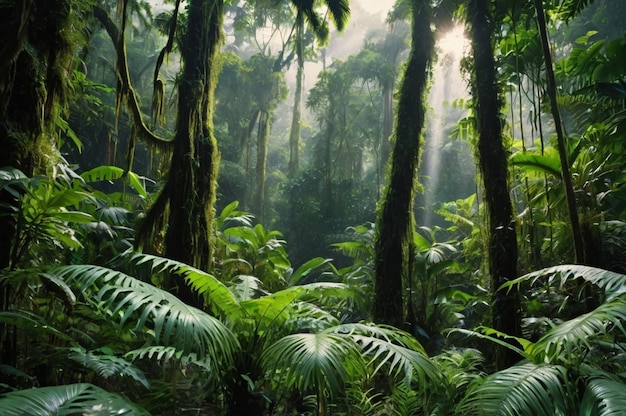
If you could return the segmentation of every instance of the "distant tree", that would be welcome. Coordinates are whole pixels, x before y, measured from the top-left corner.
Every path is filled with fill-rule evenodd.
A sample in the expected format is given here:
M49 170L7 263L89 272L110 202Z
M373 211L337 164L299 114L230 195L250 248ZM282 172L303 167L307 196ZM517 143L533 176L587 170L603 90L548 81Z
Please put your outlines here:
M325 4L338 30L343 30L350 14L349 4L348 0L290 0L296 11L294 27L295 34L294 45L297 61L296 89L294 96L294 103L289 142L290 153L289 166L289 177L294 178L299 168L300 138L301 132L301 112L305 55L305 26L310 27L316 36L322 43L327 41L329 32L327 24L315 9L320 4Z
M410 2L411 30L411 48L400 89L393 144L389 168L389 182L385 190L378 215L375 245L375 292L373 310L374 321L401 327L404 321L403 279L408 276L413 255L411 248L414 224L412 213L412 207L416 185L416 175L419 158L420 138L424 127L425 109L425 95L427 88L429 70L434 56L434 39L431 29L431 2L414 0Z

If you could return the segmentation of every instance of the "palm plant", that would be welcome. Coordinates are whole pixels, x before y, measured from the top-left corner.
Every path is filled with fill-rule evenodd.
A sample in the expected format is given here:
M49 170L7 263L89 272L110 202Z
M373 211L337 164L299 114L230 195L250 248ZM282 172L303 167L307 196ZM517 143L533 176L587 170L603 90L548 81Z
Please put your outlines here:
M479 337L492 340L515 351L523 360L517 365L475 381L457 408L458 414L505 415L558 415L589 414L608 415L621 413L626 399L626 381L623 376L624 366L624 338L626 331L623 324L626 317L626 276L601 269L576 265L562 265L540 270L523 276L504 285L503 289L524 285L533 285L542 280L554 290L578 285L578 279L599 289L603 302L596 309L560 323L551 323L546 333L535 342L522 338L515 338L517 347L503 340L513 338L493 330L483 328Z
M47 267L40 271L18 272L2 278L40 288L47 282L55 283L59 306L65 302L66 308L54 307L50 301L45 308L19 308L2 313L1 320L45 335L33 346L56 360L47 366L61 384L53 391L35 389L3 396L0 405L15 403L29 406L43 394L60 395L72 388L72 374L62 375L58 370L78 367L77 373L95 372L94 382L115 389L115 384L105 382L112 372L126 374L126 379L136 386L125 390L132 400L148 397L141 403L148 409L157 410L162 403L151 402L149 398L162 397L167 388L174 403L185 399L179 389L191 387L184 382L184 374L197 374L204 383L205 394L198 395L197 407L212 391L214 404L233 414L263 410L270 402L273 409L288 406L288 393L302 395L315 394L318 414L324 414L330 404L325 400L326 394L341 399L344 385L368 385L376 374L394 376L407 388L417 384L423 393L431 380L439 382L444 380L414 338L396 329L365 324L342 324L331 314L316 305L318 298L339 299L349 295L351 291L343 284L321 282L289 287L271 294L250 291L244 280L230 288L211 275L179 262L155 256L127 252L109 267L82 265ZM172 275L182 278L202 296L210 313L186 305L175 296L156 287L151 281L158 282ZM85 394L106 393L88 384ZM153 371L158 362L166 371L159 375ZM84 399L84 411L89 410L90 400ZM295 276L306 275L306 270L294 271ZM148 282L132 275L150 277ZM149 386L148 395L140 390Z

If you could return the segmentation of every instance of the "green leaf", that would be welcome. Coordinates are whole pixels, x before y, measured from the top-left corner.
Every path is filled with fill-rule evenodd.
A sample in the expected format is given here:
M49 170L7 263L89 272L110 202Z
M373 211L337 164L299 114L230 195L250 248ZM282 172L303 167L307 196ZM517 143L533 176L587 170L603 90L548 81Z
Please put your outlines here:
M113 377L121 377L126 376L131 378L146 388L151 387L143 372L136 367L131 363L122 358L106 354L98 354L74 347L68 355L68 358L91 370L95 371L99 376L107 379Z
M532 346L529 351L536 362L540 361L553 362L565 353L569 357L584 358L583 349L591 349L593 340L599 336L606 334L610 330L617 330L621 337L626 336L624 325L626 321L626 294L600 305L600 306L592 311L565 322L551 329Z
M151 269L153 273L167 273L184 277L194 290L205 297L209 305L213 308L215 312L224 316L228 319L235 319L242 316L243 312L238 300L230 290L221 282L210 274L180 262L173 260L157 256L130 251L120 255L119 260L123 262L125 261L136 266L143 265L148 265Z
M28 311L14 309L16 310L4 311L0 312L0 322L20 327L47 336L52 336L60 340L73 344L75 343L72 338L55 328L50 326L48 322L43 318Z
M94 416L126 415L133 416L150 416L148 412L119 395L87 383L55 386L16 391L5 394L0 397L0 408L3 416L21 416L44 415L67 416L85 415Z
M554 176L557 178L561 178L561 168L559 154L554 150L549 150L547 148L545 154L526 152L517 152L512 155L510 160L512 165L519 167L527 171L532 171L542 173L546 173Z
M112 321L116 322L120 329L130 324L134 331L144 331L149 329L154 338L154 344L172 346L186 353L196 353L199 359L207 358L217 365L228 365L232 360L233 351L238 347L238 343L231 331L218 320L205 312L184 303L172 294L120 272L98 266L82 265L53 268L50 273L64 278L68 285L77 287L79 291L87 295L86 299L95 303L100 310L108 313Z
M528 283L535 286L537 282L545 280L549 286L557 285L561 288L567 283L580 278L604 290L607 300L610 300L626 292L626 275L598 268L583 265L565 264L538 270L524 275L516 279L510 281L502 285L501 289L506 289L515 287L519 288L522 283Z
M363 356L368 360L367 364L373 368L372 375L385 369L387 374L397 377L401 377L404 388L411 388L413 379L417 378L418 389L423 392L428 389L430 383L441 386L444 381L443 375L429 358L424 349L418 341L408 333L390 326L358 323L339 325L325 330L324 332L343 334L361 346Z
M615 379L605 377L595 376L587 380L585 391L580 406L580 415L615 416L623 415L626 405L626 384Z
M139 176L135 172L125 171L124 169L114 166L102 165L81 174L81 176L86 182L107 181L111 181L126 178L129 184L137 193L143 197L147 197L147 192L144 187Z
M571 391L571 386L567 369L561 366L541 365L526 363L500 371L474 383L459 406L459 414L487 416L494 415L547 416L575 414L575 392Z
M265 350L262 356L263 368L272 373L280 373L285 379L288 387L294 387L303 392L312 390L323 396L334 397L340 393L354 374L364 372L364 365L358 345L350 340L337 334L327 333L312 334L304 333L289 335L280 339Z
M75 223L89 223L94 221L94 217L87 213L79 211L58 211L51 214L51 215L60 220L63 221Z
M63 131L72 141L76 147L79 152L82 152L83 144L74 131L69 125L69 124L66 120L59 116L55 117L55 123L57 127Z
M291 275L288 280L289 286L297 285L303 281L310 275L321 268L332 263L332 259L325 259L321 257L317 257L307 261L295 270Z

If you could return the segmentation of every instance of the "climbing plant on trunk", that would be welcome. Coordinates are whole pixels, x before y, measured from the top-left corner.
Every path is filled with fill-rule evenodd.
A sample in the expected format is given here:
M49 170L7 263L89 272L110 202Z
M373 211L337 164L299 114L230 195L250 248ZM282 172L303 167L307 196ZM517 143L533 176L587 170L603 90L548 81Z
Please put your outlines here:
M428 76L434 53L434 39L431 30L431 7L429 2L422 0L410 1L410 11L412 19L411 34L411 48L399 94L398 110L394 130L395 139L390 159L389 182L385 190L378 215L375 245L375 292L373 310L373 317L376 322L391 324L400 327L404 321L403 310L403 278L407 276L411 261L413 220L412 209L416 186L416 176L420 146L420 136L424 127L425 109L424 95L427 89Z
M218 61L219 49L222 38L222 25L224 10L224 0L193 0L189 3L185 36L180 49L183 67L179 83L179 96L176 131L170 169L162 191L145 220L138 241L140 248L150 241L154 244L160 231L164 230L164 254L169 258L183 262L206 271L211 263L211 235L219 160L219 153L214 135L212 118L214 102L214 94L219 68ZM172 290L177 286L179 297L185 302L198 305L199 300L182 281L172 283Z
M468 19L473 55L471 87L475 110L478 136L478 157L484 189L484 197L488 213L489 230L488 253L489 271L493 293L493 328L511 335L519 336L521 332L520 327L519 304L516 293L498 289L502 284L517 277L517 248L516 233L508 185L507 154L503 144L502 120L500 114L502 104L496 75L494 55L492 47L492 29L487 0L468 0ZM520 358L508 350L499 349L496 359L497 368L504 368L510 366Z

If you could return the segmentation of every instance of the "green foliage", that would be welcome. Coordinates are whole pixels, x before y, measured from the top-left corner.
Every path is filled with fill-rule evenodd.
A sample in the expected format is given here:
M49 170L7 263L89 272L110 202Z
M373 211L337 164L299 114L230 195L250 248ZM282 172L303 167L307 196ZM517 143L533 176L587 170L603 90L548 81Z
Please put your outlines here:
M0 406L4 415L11 416L41 415L50 414L62 416L70 416L78 414L87 414L107 416L112 415L125 415L150 416L148 412L117 394L112 393L93 385L85 383L36 388L11 392L0 396Z
M38 257L51 258L54 251L65 248L76 249L82 246L72 225L94 221L92 216L75 208L84 201L93 199L92 195L84 190L84 182L66 165L60 164L49 171L49 176L43 176L28 178L18 169L3 169L0 173L0 192L5 191L10 195L9 201L2 204L0 214L13 224L14 232L8 268L17 268L24 259L38 260ZM53 256L59 259L58 253Z
M603 290L605 301L593 310L559 324L552 324L548 331L535 342L520 338L514 338L487 328L480 329L484 335L473 334L510 348L519 353L524 359L520 364L474 381L458 408L460 414L513 414L534 415L575 414L614 414L624 399L623 391L626 385L622 375L624 367L622 358L613 359L623 354L623 339L626 334L626 329L623 324L626 319L626 298L623 291L623 283L626 276L600 269L574 265L564 265L549 268L528 274L505 284L505 289L527 284L535 284L543 279L554 290L562 289L581 279ZM517 342L516 348L510 341Z

